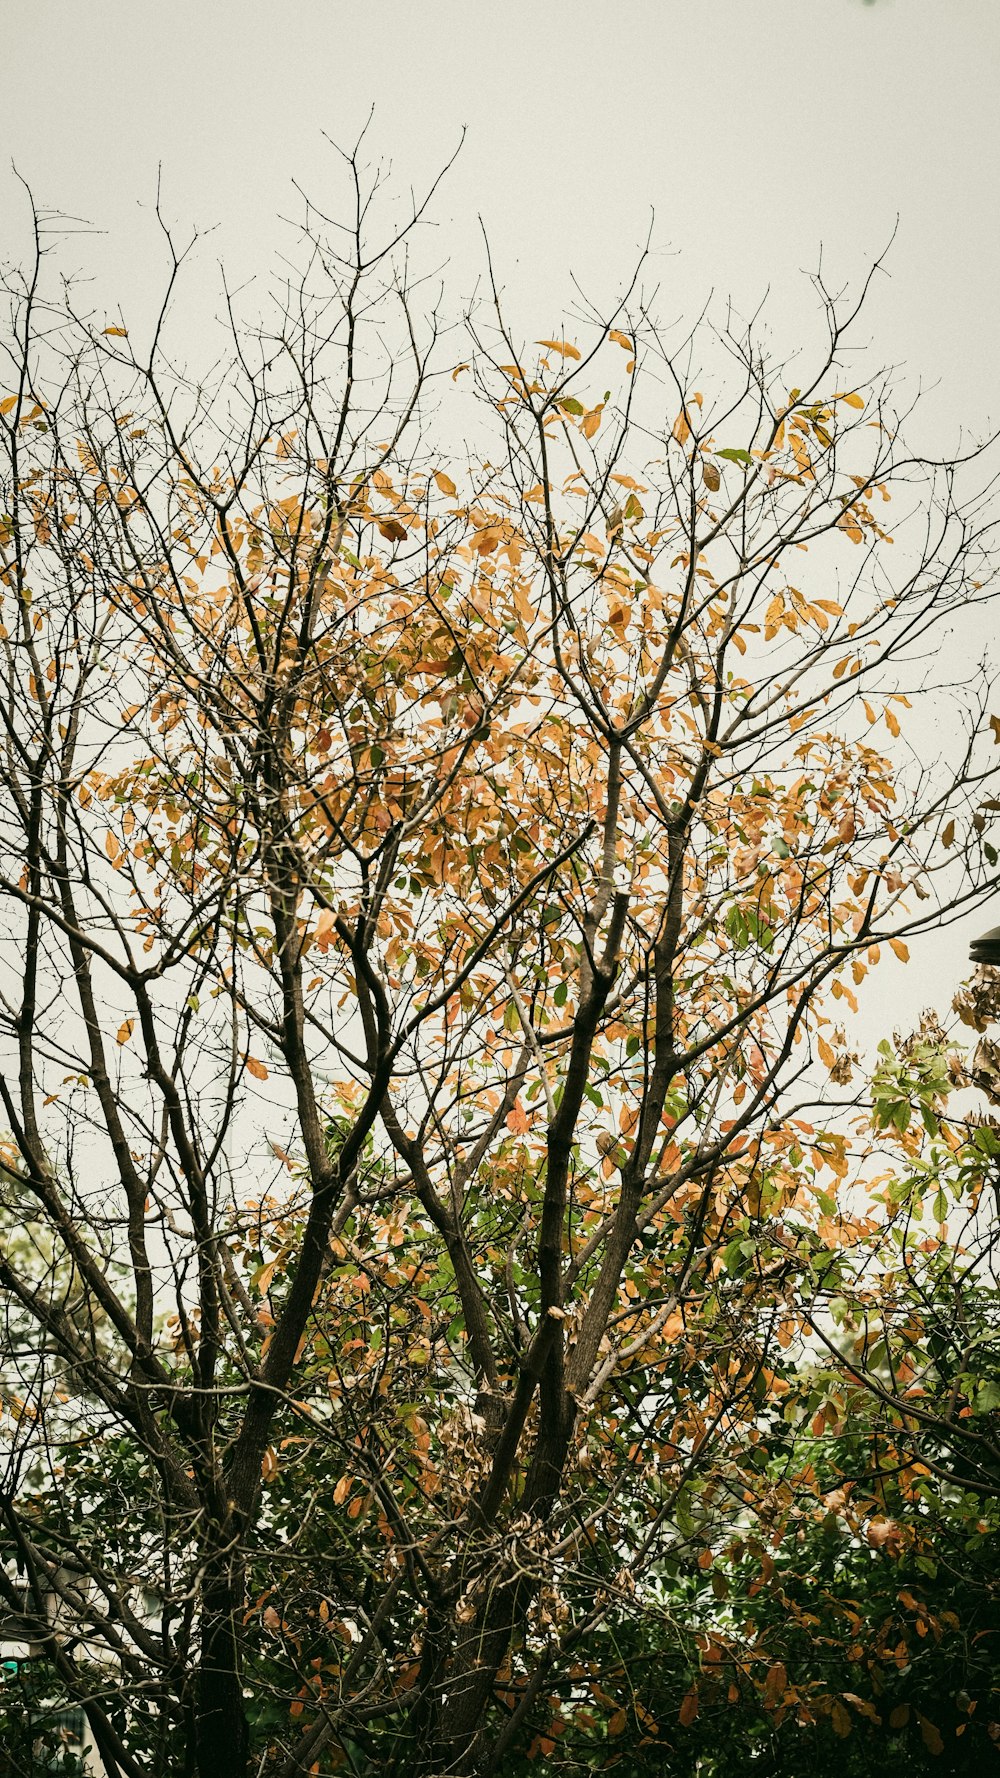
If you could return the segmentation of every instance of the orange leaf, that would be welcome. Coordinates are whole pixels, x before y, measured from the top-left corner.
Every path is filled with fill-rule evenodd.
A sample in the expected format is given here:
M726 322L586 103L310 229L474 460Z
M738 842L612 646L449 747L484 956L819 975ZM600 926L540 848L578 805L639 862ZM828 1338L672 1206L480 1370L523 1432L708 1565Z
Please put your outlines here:
M127 338L128 336L126 329L118 326L110 326L102 330L105 336Z
M245 1064L246 1071L256 1079L262 1081L267 1080L269 1076L267 1068L264 1063L253 1057L248 1057Z
M937 1727L928 1719L918 1712L917 1716L921 1737L926 1748L931 1754L940 1755L944 1750L944 1744L943 1739Z
M116 1037L116 1041L118 1045L123 1045L128 1042L132 1034L134 1027L136 1021L132 1018L127 1018L119 1028Z
M333 1498L334 1504L339 1505L343 1504L349 1493L352 1485L353 1478L348 1475L343 1475L337 1483L333 1492Z
M555 351L561 355L578 361L581 356L579 349L574 345L564 340L555 340L543 339L535 342L548 349Z
M770 1667L766 1679L764 1693L764 1701L767 1708L773 1710L781 1701L787 1688L787 1672L783 1662L777 1661Z
M909 961L909 953L908 948L904 941L898 938L891 938L889 942L892 950L898 959L903 962Z
M530 1121L519 1098L512 1110L506 1117L506 1126L513 1134L520 1135L527 1134L531 1126Z
M457 486L448 475L441 471L434 473L434 479L441 493L450 498L455 496L457 492Z
M699 1696L697 1686L693 1686L687 1693L681 1703L678 1714L678 1719L682 1725L687 1726L694 1722L698 1715L699 1709Z

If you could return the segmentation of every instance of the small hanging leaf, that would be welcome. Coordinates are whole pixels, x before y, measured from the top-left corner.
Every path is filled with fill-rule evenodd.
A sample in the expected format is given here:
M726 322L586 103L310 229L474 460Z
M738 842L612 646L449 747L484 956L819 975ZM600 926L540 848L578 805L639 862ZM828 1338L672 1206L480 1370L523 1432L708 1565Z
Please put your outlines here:
M898 959L903 962L908 962L910 953L907 946L903 940L898 938L891 938L889 942L892 950Z
M134 1018L127 1018L119 1028L116 1035L116 1041L118 1045L123 1045L129 1041L133 1032L135 1024Z
M266 1081L269 1077L268 1070L264 1063L253 1057L248 1057L245 1064L246 1070L252 1077L260 1081Z
M436 471L434 475L434 479L440 492L449 498L454 497L457 492L456 484L448 475L441 471Z
M102 330L105 336L113 337L128 338L127 329L116 326L110 326Z

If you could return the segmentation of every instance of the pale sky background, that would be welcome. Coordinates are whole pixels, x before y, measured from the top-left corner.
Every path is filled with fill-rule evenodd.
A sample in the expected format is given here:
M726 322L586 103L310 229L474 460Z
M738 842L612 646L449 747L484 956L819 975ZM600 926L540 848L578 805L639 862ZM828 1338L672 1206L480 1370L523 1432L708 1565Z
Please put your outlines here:
M769 289L767 316L776 349L795 350L816 311L806 276L822 260L831 284L855 282L898 225L896 240L866 315L873 362L900 364L909 387L926 389L918 442L943 454L1000 421L998 190L1000 186L1000 0L635 0L627 7L596 0L407 0L200 0L132 0L9 0L3 12L4 95L0 109L0 256L18 258L26 242L26 204L9 168L13 160L40 204L85 218L102 234L68 239L62 264L92 274L94 300L149 318L165 268L152 211L160 162L164 210L181 231L216 228L201 247L201 278L213 279L220 257L232 282L267 273L291 237L279 219L300 214L293 178L322 204L336 193L335 163L322 132L349 144L374 103L371 151L391 161L400 185L422 185L449 155L467 124L466 145L436 204L435 258L447 269L447 306L458 314L483 266L479 215L516 316L537 332L553 328L574 300L571 271L598 304L610 299L650 225L664 316L695 315L712 290L748 315ZM908 969L893 968L880 1005L895 1024L933 998L946 1005L966 966L969 922L923 942ZM971 920L971 933L1000 919L1000 906Z

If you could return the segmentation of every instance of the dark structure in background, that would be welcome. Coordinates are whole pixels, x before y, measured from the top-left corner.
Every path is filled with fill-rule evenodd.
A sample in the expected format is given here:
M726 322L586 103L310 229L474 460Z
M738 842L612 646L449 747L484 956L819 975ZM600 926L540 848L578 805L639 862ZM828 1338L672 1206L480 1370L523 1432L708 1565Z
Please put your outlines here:
M970 948L970 957L973 962L1000 967L1000 925L989 930L974 941Z

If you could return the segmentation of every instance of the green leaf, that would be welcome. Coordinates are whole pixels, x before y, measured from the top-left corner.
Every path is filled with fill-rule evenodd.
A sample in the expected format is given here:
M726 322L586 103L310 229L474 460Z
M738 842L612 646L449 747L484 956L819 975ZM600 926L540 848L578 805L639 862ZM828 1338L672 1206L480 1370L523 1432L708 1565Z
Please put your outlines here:
M717 457L747 465L752 465L753 460L749 452L741 448L725 448L716 452Z

